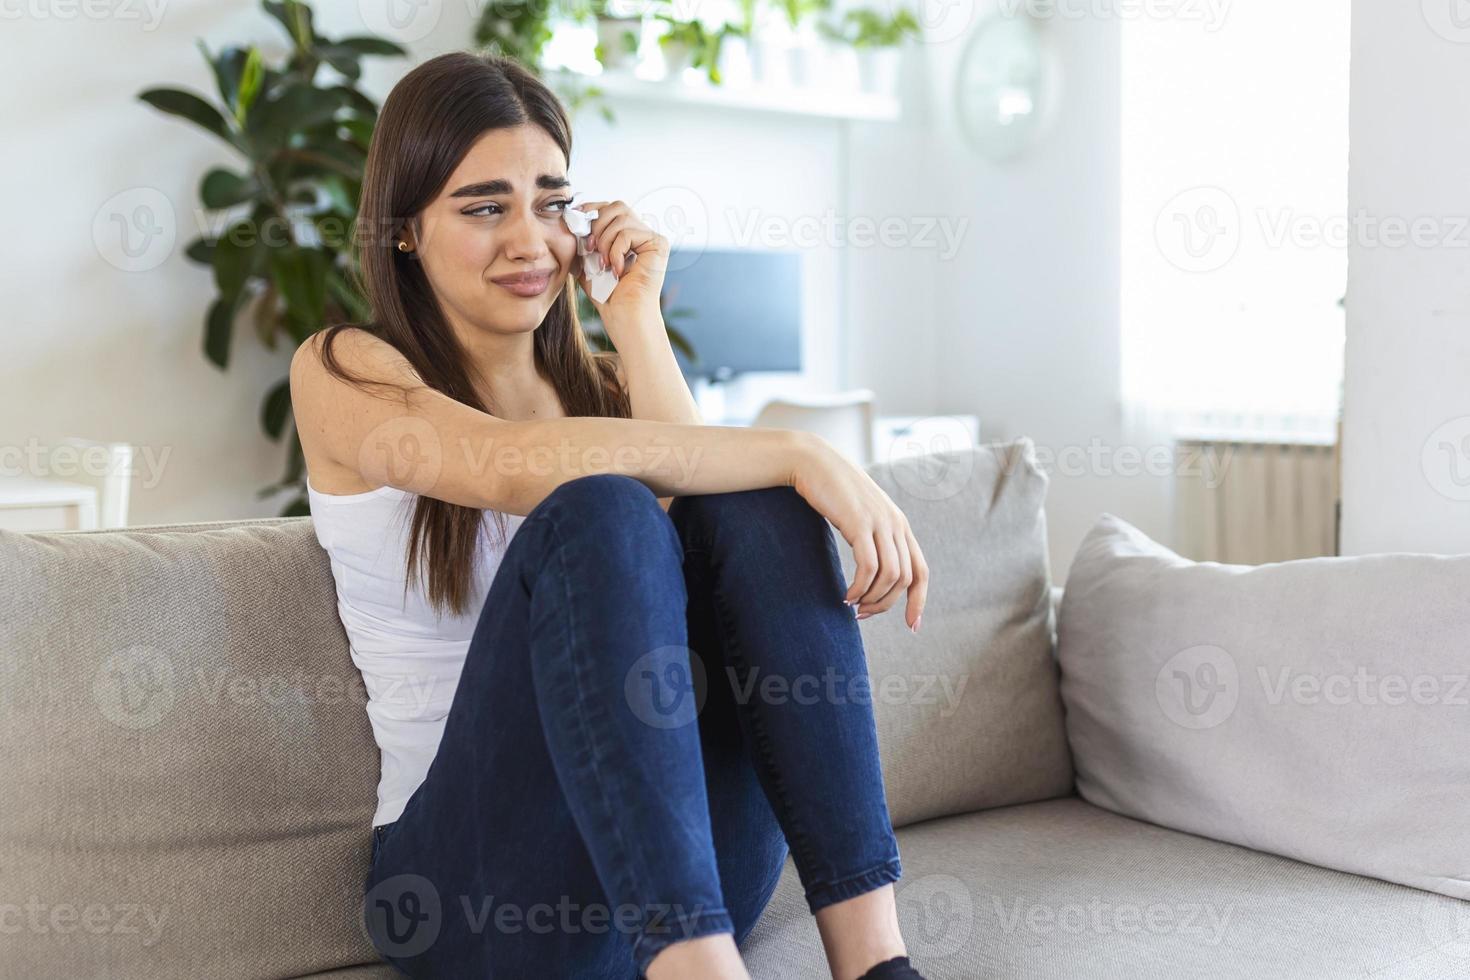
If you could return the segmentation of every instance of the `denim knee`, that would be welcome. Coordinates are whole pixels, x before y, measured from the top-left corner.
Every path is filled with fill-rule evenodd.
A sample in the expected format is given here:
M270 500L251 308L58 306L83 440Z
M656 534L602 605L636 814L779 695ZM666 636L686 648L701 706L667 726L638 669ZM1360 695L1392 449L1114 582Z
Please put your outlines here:
M652 490L635 478L620 474L604 473L576 477L558 486L532 510L527 519L543 515L564 536L576 530L587 530L604 540L617 538L617 532L632 530L646 533L650 528L667 522L667 517Z
M682 508L703 514L739 514L765 522L808 521L824 518L792 487L783 485L747 490L680 497L674 502Z

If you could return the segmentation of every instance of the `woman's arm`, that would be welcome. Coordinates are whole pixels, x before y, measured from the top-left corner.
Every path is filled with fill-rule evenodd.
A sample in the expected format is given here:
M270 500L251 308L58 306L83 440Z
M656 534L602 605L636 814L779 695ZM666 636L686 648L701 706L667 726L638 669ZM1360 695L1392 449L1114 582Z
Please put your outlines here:
M845 597L862 613L882 613L907 594L909 627L916 630L927 594L927 566L905 516L868 474L815 435L780 429L693 425L643 420L593 417L508 421L481 412L428 387L396 349L363 330L341 331L334 352L348 373L385 385L386 394L367 392L328 373L320 357L321 333L309 338L294 354L290 377L293 411L302 445L313 456L354 472L372 486L390 486L460 505L526 516L560 484L591 474L616 473L640 480L660 497L789 486L835 527L853 549L856 567Z
M313 336L296 351L291 368L292 401L301 439L317 452L376 486L388 485L461 505L525 516L560 484L592 473L619 473L641 480L659 496L724 492L792 484L794 468L814 437L784 430L710 426L649 420L588 417L511 421L485 414L426 386L398 351L362 330L348 330L340 333L333 351L347 372L392 386L386 392L370 393L331 376L320 361L320 335Z
M617 361L621 382L629 394L632 418L702 426L703 419L678 366L661 317L654 322L620 333L625 339L619 348ZM672 503L673 497L659 497L660 506L667 510Z
M649 336L645 333L638 334L637 339L618 348L618 360L623 383L629 394L633 418L701 426L704 421L679 367L671 346L660 322L658 330L662 336Z

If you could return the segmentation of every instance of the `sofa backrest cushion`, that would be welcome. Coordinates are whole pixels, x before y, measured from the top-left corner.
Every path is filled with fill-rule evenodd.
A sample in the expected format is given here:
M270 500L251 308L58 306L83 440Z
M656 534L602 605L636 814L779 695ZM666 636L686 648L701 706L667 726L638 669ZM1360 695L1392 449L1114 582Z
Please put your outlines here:
M906 515L930 568L931 582L920 632L911 634L904 621L904 597L887 612L861 621L891 819L896 827L931 818L1072 794L1073 776L1065 738L1053 643L1054 621L1043 505L1048 480L1036 463L1033 443L1026 440L908 457L868 466L868 473ZM835 534L847 583L856 567L850 545Z
M0 531L0 645L0 902L14 904L22 929L0 929L0 972L8 976L181 978L293 976L378 960L359 924L379 760L364 711L362 687L338 619L330 567L306 517L115 531L25 535Z
M1100 807L1166 827L1463 899L1470 899L1470 658L1470 556L1389 555L1311 559L1256 566L1196 563L1176 555L1116 517L1104 516L1084 539L1069 574L1060 614L1058 645L1067 728L1081 796Z

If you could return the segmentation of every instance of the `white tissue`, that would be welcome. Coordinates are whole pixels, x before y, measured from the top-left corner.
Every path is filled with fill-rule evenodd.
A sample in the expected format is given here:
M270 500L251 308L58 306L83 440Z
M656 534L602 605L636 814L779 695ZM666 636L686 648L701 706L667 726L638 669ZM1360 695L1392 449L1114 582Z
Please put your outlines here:
M591 220L596 218L599 212L595 209L584 212L568 206L562 211L566 224L576 237L578 254L582 259L589 294L598 303L605 303L619 281L616 273L605 264L600 253L587 247L587 238L591 230Z

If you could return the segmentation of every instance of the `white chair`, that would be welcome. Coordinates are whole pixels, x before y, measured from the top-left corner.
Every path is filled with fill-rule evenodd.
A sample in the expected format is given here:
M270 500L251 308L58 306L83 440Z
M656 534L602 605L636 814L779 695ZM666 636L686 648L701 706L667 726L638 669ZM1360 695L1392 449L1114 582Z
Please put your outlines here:
M858 389L829 395L796 397L770 400L760 411L752 422L752 426L807 431L815 433L861 466L871 464L874 433L873 390Z
M65 444L77 448L79 455L78 465L63 477L65 482L93 488L96 493L95 528L120 528L127 527L134 447L126 443L103 443L74 437L63 440Z

